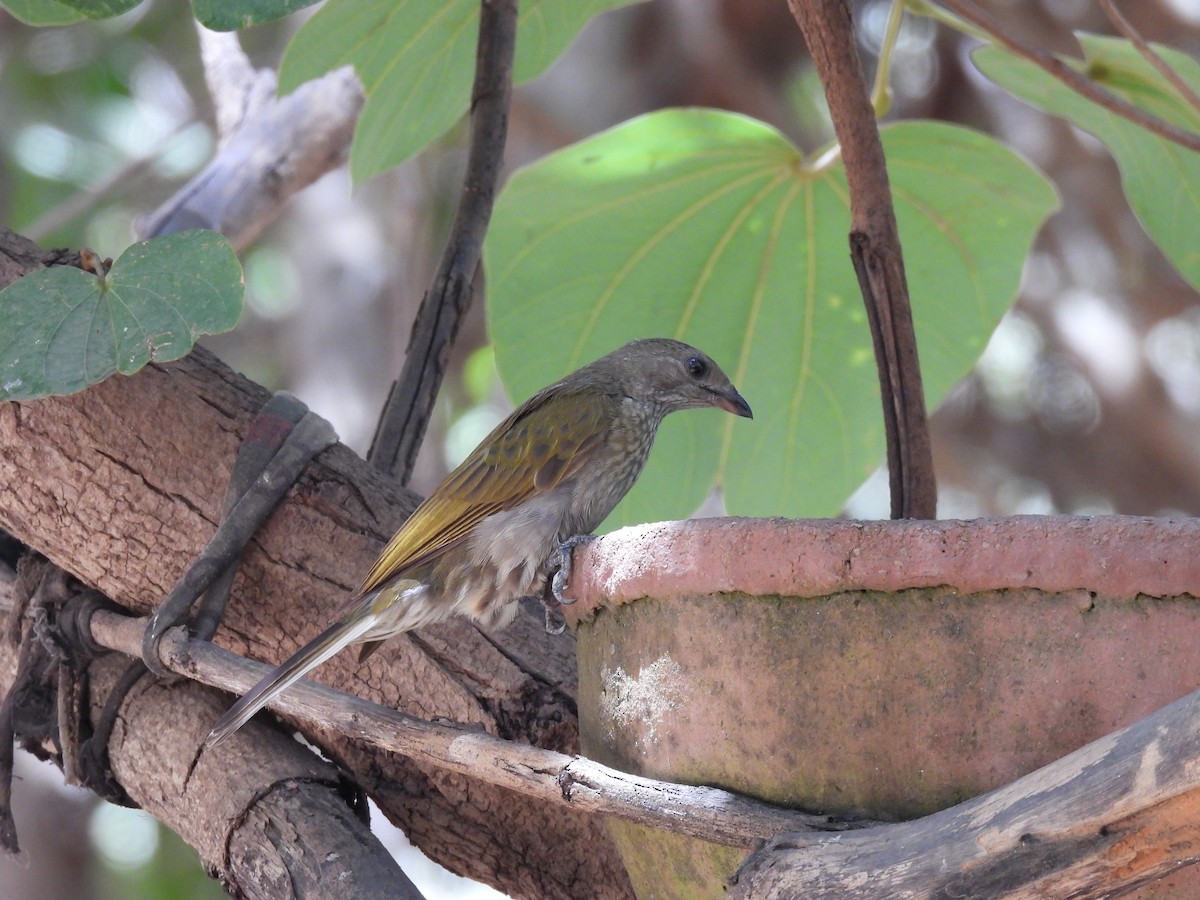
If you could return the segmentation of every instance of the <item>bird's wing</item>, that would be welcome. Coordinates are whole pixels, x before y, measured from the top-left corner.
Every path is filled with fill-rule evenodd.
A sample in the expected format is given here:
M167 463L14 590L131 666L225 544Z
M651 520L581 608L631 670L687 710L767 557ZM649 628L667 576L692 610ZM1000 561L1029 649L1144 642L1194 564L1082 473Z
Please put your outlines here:
M428 563L460 544L485 517L514 507L570 478L605 442L619 402L616 398L595 392L579 393L548 389L531 398L496 427L471 455L432 492L396 533L365 578L356 596L370 592L398 575Z

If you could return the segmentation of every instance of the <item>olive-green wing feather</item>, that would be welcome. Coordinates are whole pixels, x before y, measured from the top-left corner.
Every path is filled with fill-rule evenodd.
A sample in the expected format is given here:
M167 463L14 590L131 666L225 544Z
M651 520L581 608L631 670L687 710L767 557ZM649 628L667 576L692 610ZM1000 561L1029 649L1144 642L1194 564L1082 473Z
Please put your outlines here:
M465 461L446 478L414 512L393 537L360 586L357 597L375 589L400 574L429 563L465 540L483 518L512 508L570 478L604 442L618 410L619 399L595 392L565 392L558 385L534 396L498 425Z

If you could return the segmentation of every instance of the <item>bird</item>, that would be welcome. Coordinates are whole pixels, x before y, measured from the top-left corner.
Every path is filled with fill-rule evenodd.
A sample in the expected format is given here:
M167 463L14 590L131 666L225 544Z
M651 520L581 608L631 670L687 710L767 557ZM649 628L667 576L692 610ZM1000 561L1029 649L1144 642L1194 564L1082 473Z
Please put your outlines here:
M667 414L691 408L715 407L741 417L753 418L752 409L719 366L702 351L674 339L652 338L632 341L544 388L511 412L427 497L397 531L334 622L265 677L220 718L205 741L206 747L216 747L293 683L349 645L361 642L360 661L365 660L385 639L460 614L487 628L500 628L511 622L523 597L540 597L548 589L564 604L572 548L589 536L633 486L646 462L659 425Z

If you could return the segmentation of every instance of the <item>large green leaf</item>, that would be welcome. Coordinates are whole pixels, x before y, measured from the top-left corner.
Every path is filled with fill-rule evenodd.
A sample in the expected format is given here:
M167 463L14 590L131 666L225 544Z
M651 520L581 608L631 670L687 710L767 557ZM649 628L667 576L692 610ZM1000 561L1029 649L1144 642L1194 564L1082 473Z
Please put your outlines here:
M241 314L243 290L241 268L229 242L211 231L186 231L131 245L114 263L104 278L70 267L54 267L30 274L0 292L0 320L6 324L0 332L0 400L26 399L81 390L117 372L130 375L151 361L164 362L180 358L190 351L199 335L219 333L233 328Z
M1099 138L1116 160L1129 203L1148 234L1194 288L1200 289L1200 166L1200 155L1143 129L1084 98L1028 62L991 46L974 51L974 62L987 77L1035 107L1064 118ZM1080 33L1078 37L1085 58L1083 62L1064 60L1133 104L1170 123L1200 134L1200 114L1125 40ZM1200 63L1177 51L1158 46L1157 51L1183 79L1200 92Z
M650 114L552 155L514 175L499 200L488 241L489 325L502 378L516 399L632 338L676 336L710 352L731 376L755 409L753 422L714 411L686 412L668 418L643 479L606 525L690 515L716 481L724 484L729 511L741 514L827 515L835 512L883 457L883 431L871 341L848 251L849 209L844 171L835 153L808 162L780 133L757 121L716 111L678 110ZM1024 257L1041 222L1057 205L1052 187L1029 165L989 137L961 128L927 122L897 124L883 130L931 407L969 369L1016 293Z
M284 93L337 67L353 64L367 95L351 150L351 172L359 182L407 159L444 133L467 109L474 70L479 0L329 0L296 35L286 50L280 69L280 91ZM539 74L557 57L589 19L602 10L629 4L636 0L528 0L520 4L514 79L521 82Z
M273 21L312 4L318 0L192 0L192 10L196 18L208 28L221 31L229 31ZM143 0L0 0L0 7L6 8L18 19L26 24L40 26L67 24L85 19L101 19L119 15L138 5Z

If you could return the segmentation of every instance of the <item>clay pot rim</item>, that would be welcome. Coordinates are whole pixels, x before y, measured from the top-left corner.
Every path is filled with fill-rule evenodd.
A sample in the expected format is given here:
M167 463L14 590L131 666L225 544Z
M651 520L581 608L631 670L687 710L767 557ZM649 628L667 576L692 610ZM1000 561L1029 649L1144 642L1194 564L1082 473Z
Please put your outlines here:
M569 594L577 603L562 609L572 628L598 610L649 597L668 599L714 593L807 597L857 590L893 591L950 585L964 594L1015 588L1060 592L1082 591L1106 597L1153 597L1200 596L1200 519L1123 516L1016 516L970 520L876 521L725 517L654 523L620 529L576 550Z

